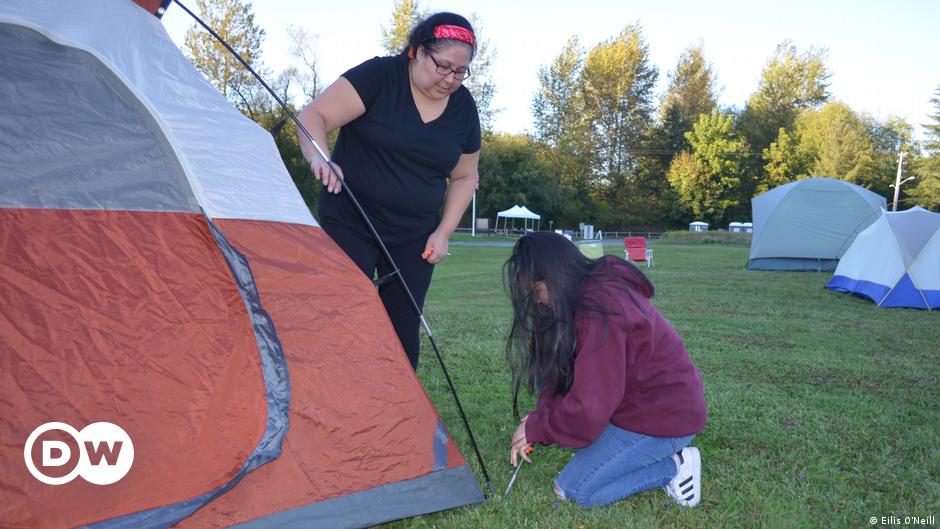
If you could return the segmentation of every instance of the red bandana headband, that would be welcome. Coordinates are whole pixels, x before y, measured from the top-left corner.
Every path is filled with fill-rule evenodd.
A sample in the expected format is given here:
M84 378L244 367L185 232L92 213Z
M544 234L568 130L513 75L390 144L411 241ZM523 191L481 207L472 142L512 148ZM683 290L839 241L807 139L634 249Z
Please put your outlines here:
M469 29L454 25L439 25L434 28L434 38L441 39L448 39L460 41L470 45L471 47L475 47L475 41L473 33Z

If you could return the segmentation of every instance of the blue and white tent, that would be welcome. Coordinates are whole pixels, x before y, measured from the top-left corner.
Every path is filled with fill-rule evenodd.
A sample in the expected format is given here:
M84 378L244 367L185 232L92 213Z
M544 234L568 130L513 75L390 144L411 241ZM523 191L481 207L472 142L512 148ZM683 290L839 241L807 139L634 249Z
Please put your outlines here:
M915 207L902 212L885 212L865 230L860 233L841 259L833 277L825 287L832 290L851 293L869 298L881 307L906 307L932 310L940 307L940 214Z

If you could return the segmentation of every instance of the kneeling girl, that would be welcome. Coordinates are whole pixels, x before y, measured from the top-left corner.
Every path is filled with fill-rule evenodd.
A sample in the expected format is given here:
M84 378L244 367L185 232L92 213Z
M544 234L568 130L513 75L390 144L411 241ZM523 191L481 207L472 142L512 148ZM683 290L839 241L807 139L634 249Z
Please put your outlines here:
M582 254L572 242L554 233L537 232L520 238L503 270L515 314L507 345L517 419L520 386L539 396L535 409L523 418L511 440L510 462L515 466L520 458L530 461L525 450L534 443L578 449L555 480L555 494L586 507L602 506L652 488L662 487L680 506L696 506L701 497L701 461L698 449L688 446L695 435L704 429L707 416L702 379L675 330L651 302L655 288L638 268L618 257L606 256L593 261Z

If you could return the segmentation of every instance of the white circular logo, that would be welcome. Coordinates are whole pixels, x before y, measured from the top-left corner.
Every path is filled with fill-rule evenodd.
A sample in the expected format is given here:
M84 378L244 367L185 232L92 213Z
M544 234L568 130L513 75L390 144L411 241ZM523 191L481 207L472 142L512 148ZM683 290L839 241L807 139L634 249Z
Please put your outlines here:
M24 459L28 470L37 480L50 485L61 485L72 481L79 475L88 482L99 485L107 485L117 482L127 474L133 464L134 454L133 444L128 434L121 428L113 423L101 422L92 423L79 431L67 424L59 422L50 422L37 427L29 436L24 447ZM38 440L40 449L38 466L33 451ZM63 432L69 436L67 440L61 433L57 435L43 435L54 431Z

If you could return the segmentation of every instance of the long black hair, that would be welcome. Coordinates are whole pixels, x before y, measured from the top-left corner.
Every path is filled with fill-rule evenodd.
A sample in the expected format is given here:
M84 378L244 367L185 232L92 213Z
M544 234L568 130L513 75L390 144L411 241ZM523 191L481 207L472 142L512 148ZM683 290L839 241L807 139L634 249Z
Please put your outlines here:
M601 259L589 259L570 241L562 235L548 232L534 232L519 239L504 266L504 284L513 306L514 315L506 346L507 358L512 375L513 411L518 420L518 394L523 385L531 395L551 389L554 394L566 394L573 382L576 347L575 309L580 309L600 315L604 320L606 330L606 316L610 311L596 304L588 305L581 298L581 283L587 276L594 276L615 288L626 292L637 303L626 282L610 275L604 268L597 266ZM628 269L632 278L646 297L652 297L655 289L642 272L631 264ZM548 294L547 305L539 302L535 287L540 282L544 284Z
M436 27L442 25L451 25L461 27L475 33L471 24L464 16L449 12L440 12L431 15L416 24L411 31L407 44L399 54L413 59L419 47L423 47L426 53L437 52L448 42L461 42L452 40L435 38L434 32ZM477 47L468 45L471 51L471 61L475 53Z

